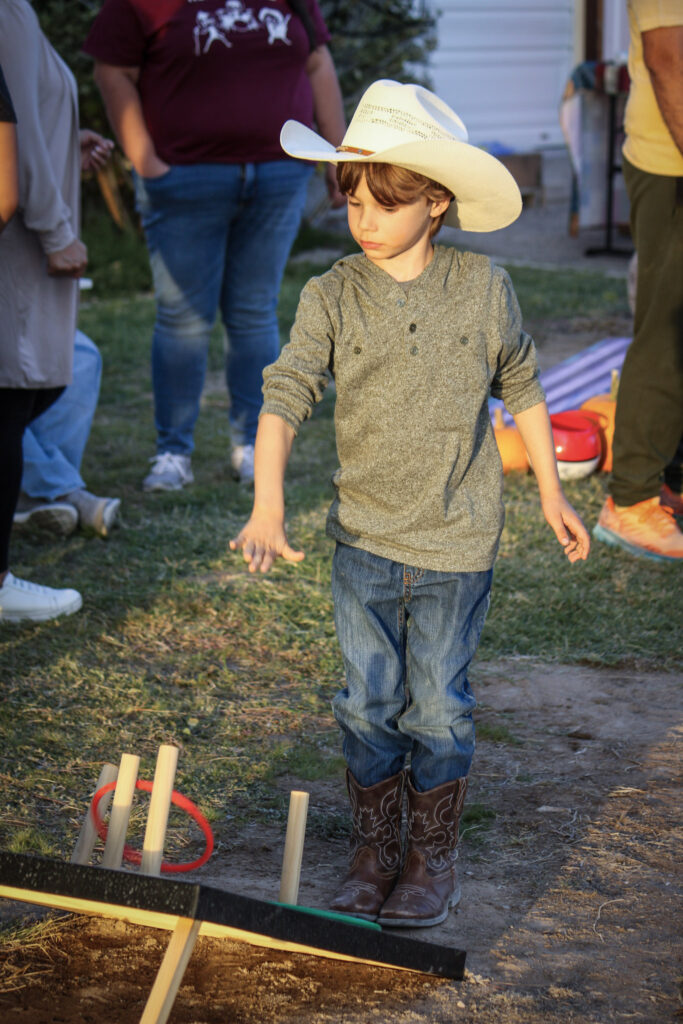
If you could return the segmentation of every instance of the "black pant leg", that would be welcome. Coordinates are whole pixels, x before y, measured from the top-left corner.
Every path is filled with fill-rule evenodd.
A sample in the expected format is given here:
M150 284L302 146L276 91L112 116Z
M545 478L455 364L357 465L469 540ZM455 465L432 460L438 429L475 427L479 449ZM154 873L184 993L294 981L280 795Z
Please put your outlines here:
M24 430L29 423L47 409L57 399L64 389L60 387L47 389L22 389L0 388L0 573L4 573L9 567L9 544L12 524L20 489L23 469L23 450L22 445Z

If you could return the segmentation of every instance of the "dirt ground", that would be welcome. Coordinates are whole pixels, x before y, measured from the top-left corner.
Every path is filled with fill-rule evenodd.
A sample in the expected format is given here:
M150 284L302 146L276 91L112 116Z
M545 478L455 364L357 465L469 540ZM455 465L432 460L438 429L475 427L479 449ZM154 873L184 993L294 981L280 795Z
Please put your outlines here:
M680 756L682 675L550 665L523 659L478 665L473 675L481 734L504 735L504 741L480 740L467 801L496 814L470 826L460 840L463 903L440 927L404 933L423 940L468 950L464 982L446 981L408 972L362 966L199 937L170 1017L170 1024L324 1024L487 1022L491 1024L670 1022L681 1018L680 913L680 876L675 875L676 854L680 854ZM0 1008L5 1024L128 1024L139 1020L168 939L168 933L95 918L65 917L48 937L4 952L0 966ZM266 899L277 899L284 840L282 829L248 828L242 835L231 835L228 821L216 830L220 850L195 877L209 884ZM345 866L347 841L307 836L299 900L304 906L325 907ZM342 780L304 786L310 793L309 818L347 813ZM283 791L302 786L296 778L281 778Z

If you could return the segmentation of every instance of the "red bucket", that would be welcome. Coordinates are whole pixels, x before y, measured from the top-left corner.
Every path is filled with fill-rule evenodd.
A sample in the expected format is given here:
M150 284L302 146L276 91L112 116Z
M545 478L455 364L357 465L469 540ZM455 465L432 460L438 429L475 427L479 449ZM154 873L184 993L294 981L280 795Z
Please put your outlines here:
M595 422L585 414L578 411L572 410L550 415L556 456L558 461L577 462L584 462L601 457L602 448L599 428Z
M598 468L602 454L602 444L599 428L595 421L579 411L572 410L550 415L559 476L563 480L581 479L588 476Z

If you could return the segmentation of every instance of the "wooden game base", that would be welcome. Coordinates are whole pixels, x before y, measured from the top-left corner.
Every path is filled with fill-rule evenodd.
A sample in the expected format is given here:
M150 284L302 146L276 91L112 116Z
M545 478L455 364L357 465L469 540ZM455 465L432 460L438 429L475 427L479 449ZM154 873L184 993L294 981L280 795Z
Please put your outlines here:
M201 884L76 864L22 854L0 852L0 897L80 913L111 917L138 925L168 929L177 935L193 933L187 960L197 934L230 939L281 950L430 974L453 979L463 979L466 952L417 940L352 918L264 901Z
M462 979L466 953L383 931L379 925L350 917L296 906L309 794L294 791L291 798L279 903L259 900L205 885L159 877L178 749L170 744L159 748L139 874L120 871L133 795L137 787L138 756L124 752L119 768L105 763L97 784L95 804L117 780L101 866L89 866L97 835L93 812L87 813L70 863L29 855L0 852L0 897L77 913L113 918L133 924L170 930L172 934L139 1024L166 1024L199 933L286 951Z

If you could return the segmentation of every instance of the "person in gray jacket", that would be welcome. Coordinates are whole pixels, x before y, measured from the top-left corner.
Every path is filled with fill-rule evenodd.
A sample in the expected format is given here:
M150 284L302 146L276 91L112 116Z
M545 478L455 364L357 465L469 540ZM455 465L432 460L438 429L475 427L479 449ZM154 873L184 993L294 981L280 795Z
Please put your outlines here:
M340 189L347 197L350 232L364 252L344 258L304 287L289 344L264 374L264 397L256 443L255 497L251 518L231 544L254 571L266 572L278 556L295 563L305 556L289 545L284 526L284 473L294 436L333 376L336 386L335 425L339 463L326 531L336 542L332 581L336 625L347 682L332 704L342 732L353 821L349 872L331 903L331 909L400 928L440 923L461 895L455 869L458 829L474 747L473 698L467 676L488 608L493 566L503 525L502 469L488 409L490 394L503 400L515 419L536 474L543 511L571 563L587 557L591 542L582 521L563 495L533 341L522 329L519 307L508 275L485 257L432 244L443 221L466 230L493 230L508 225L522 210L516 182L495 158L468 144L464 124L439 98L419 86L380 81L367 89L338 151L297 122L286 122L280 140L290 156L335 161ZM402 852L401 821L404 789L408 800L407 843Z
M87 260L87 251L79 236L80 170L103 165L112 145L95 132L79 131L76 80L41 31L33 6L25 0L4 0L0 5L0 61L16 116L19 197L18 210L0 234L0 622L40 621L76 611L82 606L81 594L71 588L53 588L15 577L9 568L9 542L22 476L22 441L25 428L52 405L71 381L79 285Z

